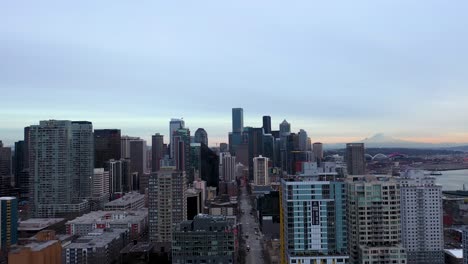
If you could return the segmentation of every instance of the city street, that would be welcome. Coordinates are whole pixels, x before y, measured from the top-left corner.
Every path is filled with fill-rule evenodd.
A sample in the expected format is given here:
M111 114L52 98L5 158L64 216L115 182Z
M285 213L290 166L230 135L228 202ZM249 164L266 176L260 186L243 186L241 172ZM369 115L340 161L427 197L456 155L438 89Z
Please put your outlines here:
M264 263L262 252L262 237L260 234L258 223L255 222L255 217L251 213L252 209L246 187L242 185L241 190L240 207L243 213L240 220L243 227L243 235L246 242L245 246L250 245L250 251L246 253L246 264L260 264ZM258 229L258 235L255 234ZM248 238L245 237L248 236Z

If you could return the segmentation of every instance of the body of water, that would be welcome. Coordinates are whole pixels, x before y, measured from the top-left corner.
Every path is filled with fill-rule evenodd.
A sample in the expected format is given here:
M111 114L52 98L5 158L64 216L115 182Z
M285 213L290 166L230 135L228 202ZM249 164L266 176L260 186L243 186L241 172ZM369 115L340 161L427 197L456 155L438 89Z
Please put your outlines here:
M442 175L440 176L433 176L437 178L436 182L441 185L443 190L462 190L463 188L463 184L465 184L467 191L468 189L468 170L455 170L451 171L441 171Z

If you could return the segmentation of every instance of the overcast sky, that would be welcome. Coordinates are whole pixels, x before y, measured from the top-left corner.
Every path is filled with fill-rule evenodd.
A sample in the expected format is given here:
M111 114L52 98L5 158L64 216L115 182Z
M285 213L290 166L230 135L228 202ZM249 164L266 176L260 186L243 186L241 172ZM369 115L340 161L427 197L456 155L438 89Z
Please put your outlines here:
M227 134L231 127L231 107L244 107L245 126L261 126L261 115L271 115L274 130L284 118L291 122L293 131L305 129L313 141L344 142L364 138L380 132L397 138L436 142L468 142L468 1L262 1L258 0L218 1L83 1L3 1L0 7L0 139L9 144L22 138L22 128L44 119L90 120L96 128L121 128L123 134L148 138L157 131L167 136L170 117L182 117L193 132L203 126L209 134L210 144L227 141Z

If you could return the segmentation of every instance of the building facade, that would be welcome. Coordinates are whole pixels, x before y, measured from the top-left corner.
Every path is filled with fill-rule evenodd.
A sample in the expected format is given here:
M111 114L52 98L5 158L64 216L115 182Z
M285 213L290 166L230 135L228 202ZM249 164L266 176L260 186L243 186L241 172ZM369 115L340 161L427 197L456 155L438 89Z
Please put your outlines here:
M164 157L165 154L164 139L163 135L156 133L156 134L152 136L152 150L151 148L152 154L152 163L151 161L152 167L152 172L158 172L161 166L161 161Z
M402 174L399 180L401 193L400 198L402 230L402 242L407 251L408 264L423 264L425 263L444 264L444 243L443 220L442 197L442 186L435 183L436 179L427 175L421 170L409 170Z
M392 263L403 264L407 263L406 251L401 242L400 186L394 178L387 176L360 175L346 178L347 190L347 205L348 241L351 264L377 264Z
M94 129L95 163L95 168L104 168L104 163L112 159L117 160L121 160L121 133L120 129Z
M83 200L91 196L91 182L94 172L94 153L92 127L91 122L81 121L76 122L68 121L51 120L47 121L40 121L40 125L34 125L30 126L29 136L30 146L29 152L30 176L30 202L31 208L35 217L56 217L65 214L79 214L87 210L88 206L87 202Z
M261 156L253 158L253 176L254 184L257 185L269 185L269 159L260 155Z
M208 146L208 136L206 130L202 128L198 128L195 132L194 137L194 143L200 143L204 144Z
M17 198L13 197L0 197L0 251L6 249L18 242L18 203Z
M62 253L62 264L76 264L91 263L108 264L115 263L118 259L120 255L120 250L126 246L129 240L127 229L105 229L101 230L96 230L86 235L81 237L64 247Z
M187 197L186 199L187 181L185 172L181 171L177 171L174 167L162 167L160 171L151 174L149 181L149 188L148 192L149 202L149 238L151 242L172 242L172 237L173 225L181 222L187 219Z
M65 223L66 231L67 235L76 235L81 236L86 235L94 230L102 230L107 228L124 229L129 230L129 235L131 239L139 239L146 230L148 226L148 210L142 208L137 210L117 211L94 211L76 218Z
M334 174L323 174L311 176L291 177L281 179L280 203L280 231L281 253L282 263L324 263L328 264L337 263L347 263L349 257L347 253L347 229L345 220L346 218L346 203L345 186L343 182L337 181L332 181L336 178Z
M223 216L197 215L194 220L184 221L177 225L174 230L172 244L172 263L176 264L195 263L235 263L236 257L236 242L237 228Z
M234 156L223 156L222 165L222 173L224 181L229 182L234 181L236 180L235 169L236 161L236 157Z
M174 158L174 134L178 129L182 129L185 128L185 121L181 119L176 119L174 118L170 120L169 130L170 148L170 157L173 158Z
M364 175L366 171L366 167L364 154L365 154L364 144L362 143L350 143L346 144L346 156L347 170L349 175Z
M105 203L109 201L110 194L109 189L109 171L105 171L104 168L95 168L94 171L94 175L92 181L92 192L90 202L90 210L99 210L103 208Z

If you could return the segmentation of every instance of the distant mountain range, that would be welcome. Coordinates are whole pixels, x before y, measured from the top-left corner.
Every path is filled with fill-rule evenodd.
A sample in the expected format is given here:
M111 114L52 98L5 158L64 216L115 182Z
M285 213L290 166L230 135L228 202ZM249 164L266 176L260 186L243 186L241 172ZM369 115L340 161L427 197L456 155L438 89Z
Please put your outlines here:
M468 143L428 143L408 141L399 139L384 135L383 133L378 133L371 137L358 141L356 141L360 143L364 143L366 148L395 148L432 149L443 149L468 152ZM346 144L344 143L340 143L336 144L325 144L325 148L330 149L336 149L345 148Z

